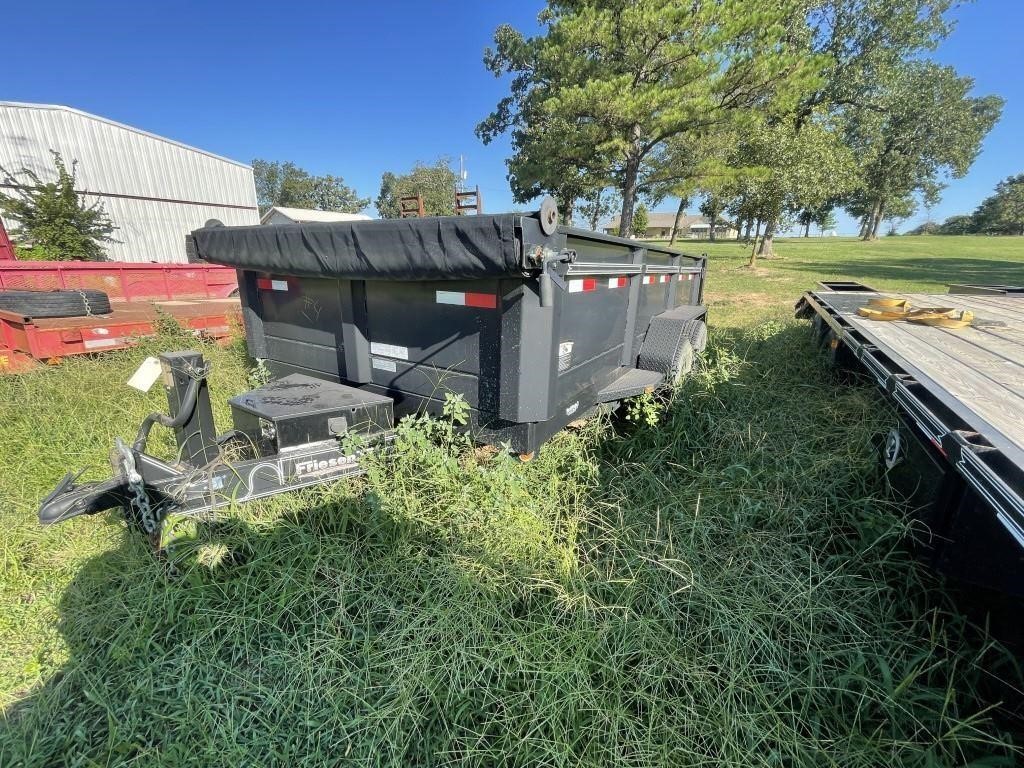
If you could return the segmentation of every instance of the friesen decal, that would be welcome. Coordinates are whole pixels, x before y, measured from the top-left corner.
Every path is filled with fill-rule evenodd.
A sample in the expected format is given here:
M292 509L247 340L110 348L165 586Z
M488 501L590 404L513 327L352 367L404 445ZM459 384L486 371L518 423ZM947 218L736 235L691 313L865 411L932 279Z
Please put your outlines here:
M565 409L565 413L568 417L572 415L579 409L579 401L576 401Z
M355 463L355 459L347 456L333 457L327 459L311 459L295 463L295 472L297 477L306 477L318 474L326 474L338 469L348 467Z

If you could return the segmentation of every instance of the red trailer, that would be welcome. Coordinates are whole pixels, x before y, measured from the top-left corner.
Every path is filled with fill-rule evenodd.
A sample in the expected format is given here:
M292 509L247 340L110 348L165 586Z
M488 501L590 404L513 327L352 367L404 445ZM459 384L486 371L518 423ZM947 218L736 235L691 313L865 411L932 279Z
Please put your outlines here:
M235 269L225 266L202 264L179 264L104 262L0 261L0 290L25 290L94 289L105 291L113 301L185 300L236 296L238 291Z
M0 311L0 374L28 369L40 361L53 364L68 355L92 353L131 346L138 337L154 334L159 312L170 314L183 326L215 338L228 337L238 311L236 274L234 268L204 264L169 264L113 262L60 262L0 260L0 290L58 290L97 289L109 294L113 310L110 314L65 318L37 318L9 311Z
M13 246L4 227L2 219L0 219L0 262L15 261L15 256Z

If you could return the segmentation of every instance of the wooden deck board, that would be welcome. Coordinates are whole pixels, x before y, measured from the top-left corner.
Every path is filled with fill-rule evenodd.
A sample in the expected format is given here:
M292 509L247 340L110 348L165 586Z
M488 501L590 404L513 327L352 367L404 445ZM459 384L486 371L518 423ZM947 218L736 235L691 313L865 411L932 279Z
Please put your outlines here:
M902 321L888 322L871 321L856 315L856 307L865 303L870 296L854 299L847 293L836 307L847 320L879 347L895 354L907 371L932 388L940 399L953 400L975 418L969 420L997 446L1015 455L1018 461L1024 460L1024 298L936 294L887 294L905 298L918 307L951 307L974 312L978 326L957 330L919 325Z

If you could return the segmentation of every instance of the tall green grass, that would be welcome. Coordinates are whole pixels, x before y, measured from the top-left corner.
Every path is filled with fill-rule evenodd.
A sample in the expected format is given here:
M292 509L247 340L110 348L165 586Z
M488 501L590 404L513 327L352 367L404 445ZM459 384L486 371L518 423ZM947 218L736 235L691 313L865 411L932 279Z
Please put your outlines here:
M43 531L33 526L33 504L69 465L102 464L113 435L127 435L160 398L125 395L121 383L141 355L124 353L0 381L0 409L8 438L0 444L3 507L0 633L0 689L7 717L0 727L0 765L608 765L867 766L1012 765L1016 754L980 690L993 673L1014 682L1013 666L995 644L968 640L929 576L903 552L904 513L877 477L870 437L894 420L870 389L841 384L818 357L801 325L770 323L714 332L706 361L667 405L660 427L597 421L559 435L528 465L500 453L474 450L445 430L403 425L396 452L374 455L363 479L244 506L210 524L181 523L172 553L179 574L174 578L112 514ZM243 350L210 348L215 401L246 386Z

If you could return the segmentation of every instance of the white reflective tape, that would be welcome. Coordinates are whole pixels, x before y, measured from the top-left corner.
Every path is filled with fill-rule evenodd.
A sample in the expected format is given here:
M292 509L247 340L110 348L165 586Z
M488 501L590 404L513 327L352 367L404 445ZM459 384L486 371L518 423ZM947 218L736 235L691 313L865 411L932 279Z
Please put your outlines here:
M465 306L465 292L436 291L436 303Z
M574 279L568 281L568 293L584 292L584 280L580 279Z
M279 291L288 291L288 285L287 281L283 280L271 280L271 289Z
M409 360L409 352L407 347L402 346L371 342L370 347L370 353L373 355L378 355L406 360Z
M654 284L655 280L655 276L651 275L644 275L643 283L647 285Z
M119 337L113 338L84 340L83 344L86 349L94 349L111 347L123 343L124 339Z
M397 365L393 360L389 360L373 357L375 358L371 358L372 368L390 372L397 372Z

